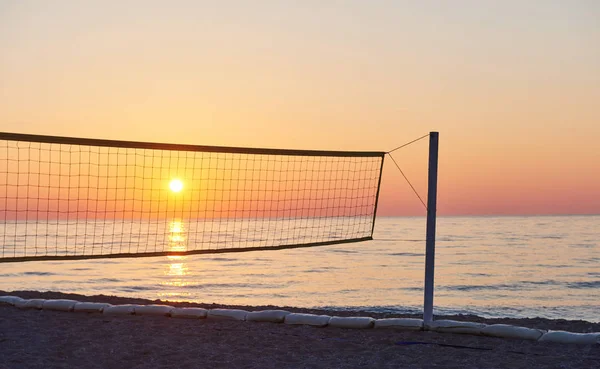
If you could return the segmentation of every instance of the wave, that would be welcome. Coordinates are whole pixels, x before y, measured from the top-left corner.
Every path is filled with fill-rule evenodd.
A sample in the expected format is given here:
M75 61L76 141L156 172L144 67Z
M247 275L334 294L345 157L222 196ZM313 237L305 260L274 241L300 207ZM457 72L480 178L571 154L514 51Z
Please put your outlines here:
M122 279L110 278L101 278L99 279L91 280L90 283L103 283L105 282L116 283L124 281Z
M238 261L240 260L236 258L218 257L214 257L210 258L206 258L206 260L213 261L222 261L229 262Z
M339 270L343 268L333 267L320 267L322 268L314 269L309 269L301 271L303 273L326 273L332 270Z
M555 286L563 284L557 281L551 280L547 280L543 281L522 281L514 283L508 284L501 284L479 285L463 285L447 286L443 286L437 287L442 290L459 291L474 291L495 290L493 291L501 290L516 291L525 290L529 290L537 286Z
M148 291L152 291L156 290L156 287L152 286L130 286L126 287L121 287L117 289L124 292L129 292Z
M582 281L580 282L571 282L566 284L568 288L579 289L600 289L600 281Z
M359 252L357 251L352 250L338 249L332 249L327 251L334 253L351 254L355 254Z
M45 276L58 275L57 273L45 272L24 272L20 274L26 276L32 275L30 276Z
M400 256L417 257L421 257L426 255L423 253L419 253L403 252L399 252L397 253L391 253L387 255L392 256Z
M241 288L245 288L274 289L283 287L279 284L275 285L271 284L251 283L196 283L192 284L186 284L188 285L178 287L178 288L193 289L227 289L234 288L232 289ZM151 289L158 289L155 287L151 287Z

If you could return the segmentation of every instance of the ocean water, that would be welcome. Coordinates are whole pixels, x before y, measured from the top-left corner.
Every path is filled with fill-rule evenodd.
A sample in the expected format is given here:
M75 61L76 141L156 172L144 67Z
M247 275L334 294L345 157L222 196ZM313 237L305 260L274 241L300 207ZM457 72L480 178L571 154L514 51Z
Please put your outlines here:
M379 217L376 222L374 241L300 249L204 255L77 261L49 261L0 264L0 289L52 291L86 294L104 294L146 298L229 304L290 306L416 313L422 311L424 270L425 219L421 217ZM543 317L600 321L600 216L529 216L525 217L440 217L438 221L434 308L434 314L471 313L487 317Z

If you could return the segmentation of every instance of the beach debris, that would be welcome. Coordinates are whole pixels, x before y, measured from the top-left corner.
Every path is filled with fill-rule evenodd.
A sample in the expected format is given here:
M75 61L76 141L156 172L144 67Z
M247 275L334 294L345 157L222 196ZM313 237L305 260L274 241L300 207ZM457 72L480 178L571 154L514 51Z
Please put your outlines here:
M175 307L167 305L151 304L153 305L135 305L135 315L151 315L166 316L170 316L171 312Z
M24 299L22 300L15 300L14 302L14 306L24 309L36 309L41 310L43 306L43 303L47 300L43 299Z
M284 322L286 316L290 314L290 312L282 310L264 310L262 311L257 311L249 312L246 317L246 321L265 322L269 322L280 323Z
M542 336L539 340L541 342L553 342L569 344L596 344L600 343L600 332L590 333L575 333L563 331L549 331Z
M203 319L207 317L208 310L203 308L188 307L184 308L175 308L171 310L171 318L196 319Z
M232 320L237 320L241 321L245 320L248 313L248 311L236 309L212 309L208 311L207 318L209 319Z
M77 302L74 307L73 310L75 312L99 313L102 313L105 308L113 306L113 305L108 303L88 302Z
M292 313L285 316L284 324L297 325L306 325L318 327L324 327L328 325L332 317L325 315L320 315L297 313Z
M393 328L398 330L413 331L418 331L423 329L423 319L407 318L386 318L384 319L377 319L374 324L374 328L378 329L383 328Z
M453 333L467 334L471 334L480 335L483 328L487 326L482 323L448 320L436 320L438 321L433 321L425 325L426 330L438 332Z
M504 324L494 324L484 327L481 331L482 334L488 336L504 338L512 338L530 340L537 340L546 332L545 330L522 327L515 326Z
M103 310L103 314L106 315L133 315L135 312L135 308L140 305L126 304L124 305L114 305L107 307L106 306Z
M64 299L56 299L52 300L47 300L43 303L42 308L44 310L67 311L73 311L74 307L77 303L78 302L74 300Z
M329 322L329 326L338 328L359 329L365 329L372 328L374 325L375 319L370 317L343 317L333 316Z

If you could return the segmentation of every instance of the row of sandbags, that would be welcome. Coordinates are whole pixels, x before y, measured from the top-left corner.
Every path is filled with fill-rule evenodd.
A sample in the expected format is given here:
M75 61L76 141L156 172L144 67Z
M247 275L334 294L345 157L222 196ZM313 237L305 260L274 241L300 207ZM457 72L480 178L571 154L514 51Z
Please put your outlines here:
M364 329L373 328L391 328L399 330L411 330L416 331L423 330L452 333L481 335L504 338L511 338L552 342L583 344L600 344L600 333L576 333L561 331L547 331L538 329L499 324L488 325L481 323L447 320L439 320L424 324L423 320L410 318L398 318L376 319L369 317L343 317L297 313L280 310L249 311L234 309L177 308L169 305L114 305L106 303L84 302L62 299L53 300L37 299L25 299L15 296L0 296L0 302L22 308L42 309L47 310L99 313L106 315L157 315L175 318L236 320L241 321L269 322L320 327L330 326L340 328Z

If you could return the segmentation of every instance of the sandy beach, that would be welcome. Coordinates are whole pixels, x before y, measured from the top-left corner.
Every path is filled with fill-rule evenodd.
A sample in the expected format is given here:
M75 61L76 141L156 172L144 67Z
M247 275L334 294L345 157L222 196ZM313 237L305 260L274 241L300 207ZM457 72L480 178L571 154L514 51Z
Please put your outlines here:
M394 330L356 330L333 328L319 328L271 323L203 320L182 320L164 317L138 316L123 316L107 317L100 314L75 313L17 309L3 304L0 308L0 368L276 368L515 368L593 368L600 362L600 345L565 345L553 343L430 332L406 332ZM527 327L578 332L600 331L600 324L581 321L534 319L488 319L472 316L453 316L449 319L513 324ZM119 304L145 304L166 302L108 296L86 296L53 292L17 291L0 291L0 295L16 295L26 298L63 298ZM362 312L321 311L283 307L289 311L351 316L371 316L377 318L397 316ZM174 306L224 307L257 310L274 307L226 306L222 305L167 302Z

